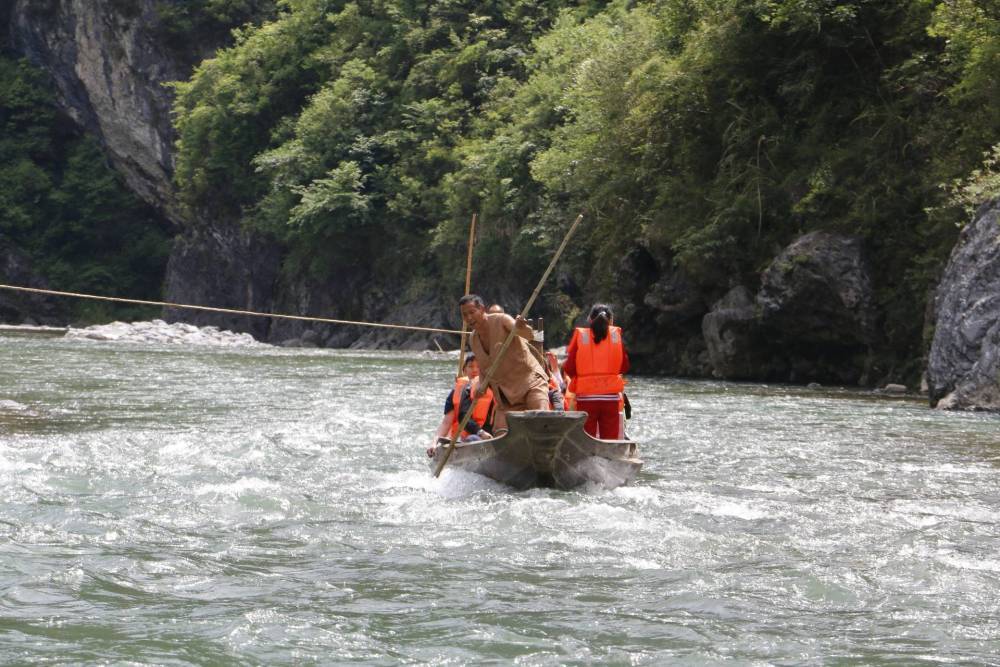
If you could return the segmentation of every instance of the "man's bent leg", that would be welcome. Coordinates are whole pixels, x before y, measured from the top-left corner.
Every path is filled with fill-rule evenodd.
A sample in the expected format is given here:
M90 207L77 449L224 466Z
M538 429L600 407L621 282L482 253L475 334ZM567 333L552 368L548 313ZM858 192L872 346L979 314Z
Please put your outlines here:
M538 386L531 388L525 396L523 402L523 410L551 410L549 401L548 386Z
M507 410L500 402L496 402L494 410L493 425L493 435L497 436L508 430L507 419Z
M550 410L547 386L532 387L517 403L506 405L501 402L496 402L493 425L495 436L499 431L508 429L507 420L507 413L531 410Z

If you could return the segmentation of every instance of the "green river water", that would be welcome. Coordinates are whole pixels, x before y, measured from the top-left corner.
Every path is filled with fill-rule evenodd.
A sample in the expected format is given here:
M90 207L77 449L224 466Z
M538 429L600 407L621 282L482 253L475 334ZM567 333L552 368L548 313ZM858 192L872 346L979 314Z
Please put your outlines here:
M516 492L476 475L450 471L433 480L424 454L450 386L454 362L415 354L248 348L193 348L81 341L6 335L0 346L0 664L412 664L827 665L1000 664L1000 419L992 415L931 412L920 400L879 398L862 392L639 378L629 384L635 415L629 426L646 466L633 485L615 490Z

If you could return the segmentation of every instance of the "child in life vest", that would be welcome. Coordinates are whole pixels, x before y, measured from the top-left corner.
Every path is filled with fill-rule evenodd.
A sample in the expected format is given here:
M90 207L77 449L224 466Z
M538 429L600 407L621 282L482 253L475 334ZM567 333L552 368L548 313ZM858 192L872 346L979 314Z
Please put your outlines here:
M473 408L473 414L467 422L459 441L468 442L491 438L493 403L492 392L487 388L485 395L473 404L474 398L472 391L478 387L480 372L478 362L474 354L470 353L465 357L463 368L465 375L456 379L456 383L446 399L444 407L444 414L436 432L434 442L428 450L428 456L432 456L439 440L453 437L459 424L469 410Z

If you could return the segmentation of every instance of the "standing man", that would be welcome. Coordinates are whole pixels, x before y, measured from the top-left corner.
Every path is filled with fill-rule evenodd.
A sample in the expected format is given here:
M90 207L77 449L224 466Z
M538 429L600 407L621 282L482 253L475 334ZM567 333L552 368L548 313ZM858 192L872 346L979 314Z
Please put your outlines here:
M485 376L493 366L501 348L509 333L514 330L515 336L493 373L490 384L495 399L494 434L507 430L507 411L549 410L548 376L542 363L536 356L529 342L533 340L533 331L526 321L519 315L516 320L505 313L487 314L484 301L478 296L469 294L462 297L459 302L460 310L463 320L472 329L471 348L479 362Z

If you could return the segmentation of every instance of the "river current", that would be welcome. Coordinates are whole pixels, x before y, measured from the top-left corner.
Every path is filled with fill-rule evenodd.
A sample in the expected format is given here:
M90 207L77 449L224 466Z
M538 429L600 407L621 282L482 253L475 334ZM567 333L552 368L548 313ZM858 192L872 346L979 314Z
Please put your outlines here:
M612 664L629 665L1000 664L1000 417L932 412L918 399L888 399L857 391L635 378L628 389L635 410L628 434L638 441L645 468L633 484L613 491L515 491L476 475L451 471L434 480L425 455L454 374L454 361L415 354L254 348L183 347L0 335L0 663L87 664Z

